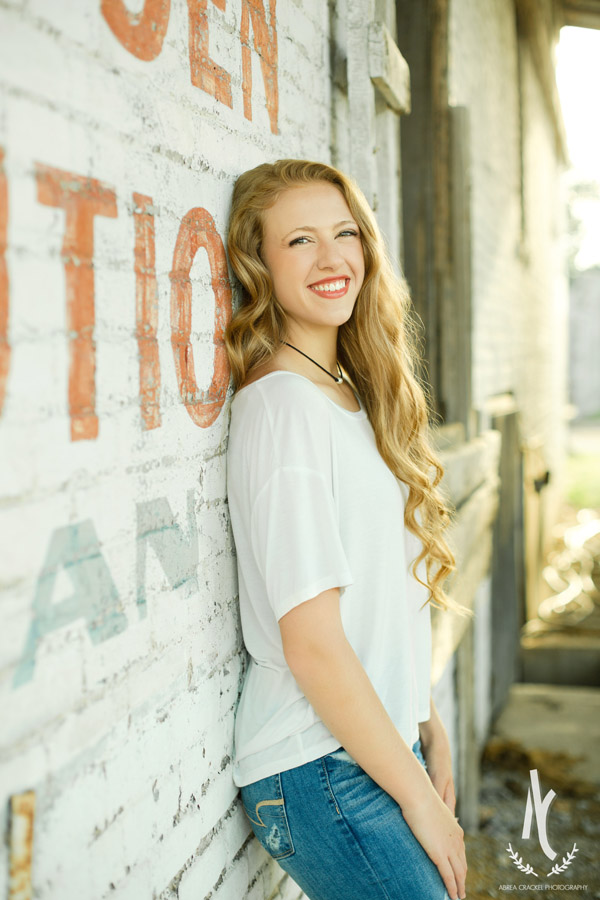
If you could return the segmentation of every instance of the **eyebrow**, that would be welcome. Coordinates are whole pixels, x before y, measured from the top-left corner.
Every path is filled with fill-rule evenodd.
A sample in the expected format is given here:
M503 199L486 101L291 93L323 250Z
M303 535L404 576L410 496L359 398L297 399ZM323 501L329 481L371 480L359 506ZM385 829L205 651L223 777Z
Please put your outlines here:
M299 230L304 231L315 232L319 230L312 226L306 225L302 226L299 226L293 229L281 239L286 240L290 235ZM332 226L335 229L345 224L351 224L358 228L358 225L352 220L343 220Z

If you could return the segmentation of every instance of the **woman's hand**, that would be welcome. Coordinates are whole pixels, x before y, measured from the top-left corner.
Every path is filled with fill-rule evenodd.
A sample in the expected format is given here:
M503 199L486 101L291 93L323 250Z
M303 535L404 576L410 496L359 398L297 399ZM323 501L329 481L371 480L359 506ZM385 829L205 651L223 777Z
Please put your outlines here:
M426 831L426 822L416 808L413 813L408 809L408 819L404 807L403 814L413 832L439 870L451 899L466 897L465 886L467 866L463 830L454 816L456 799L453 779L450 744L446 730L431 698L431 715L428 721L420 724L421 749L425 760L429 777L436 793L432 794L438 805L437 815L433 813L436 823L435 828ZM413 826L409 818L415 822Z
M444 735L422 750L427 766L427 770L433 785L441 799L448 807L453 814L455 813L456 799L453 778L450 746L444 731Z
M431 696L430 701L430 719L419 724L419 731L421 742L421 749L426 762L428 774L438 794L454 815L456 800L453 780L450 745L447 733Z
M402 807L402 814L414 835L438 869L451 900L461 900L466 897L465 885L467 868L463 829L453 815L453 811L446 805L435 791L430 791L418 803Z

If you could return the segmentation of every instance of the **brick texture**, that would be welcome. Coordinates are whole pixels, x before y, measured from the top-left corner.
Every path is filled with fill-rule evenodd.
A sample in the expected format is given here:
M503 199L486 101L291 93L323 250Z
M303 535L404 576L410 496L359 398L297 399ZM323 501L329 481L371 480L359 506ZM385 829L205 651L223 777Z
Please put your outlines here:
M523 443L543 447L540 465L552 471L545 516L550 525L555 519L563 476L567 393L568 295L564 249L564 204L560 177L562 171L548 109L528 41L518 37L513 6L500 0L489 0L475 5L463 0L452 0L450 7L450 102L468 107L471 133L472 199L472 286L473 328L472 391L474 408L480 411L484 426L486 400L497 394L513 392L520 412Z
M2 676L1 799L4 834L11 795L35 791L33 882L35 897L87 900L106 898L300 898L300 891L255 842L231 777L233 718L246 663L238 615L235 560L224 492L229 378L221 334L233 302L223 247L232 184L240 170L286 155L330 160L328 21L326 3L255 0L169 0L72 2L0 2L0 502L2 617L0 660ZM0 896L8 895L9 847L0 848Z

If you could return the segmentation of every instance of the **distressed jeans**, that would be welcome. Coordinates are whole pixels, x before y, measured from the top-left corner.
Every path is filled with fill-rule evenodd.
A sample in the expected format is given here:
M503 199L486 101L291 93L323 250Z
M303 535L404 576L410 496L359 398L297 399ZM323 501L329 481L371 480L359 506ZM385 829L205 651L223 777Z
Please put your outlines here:
M372 779L344 749L341 748L318 759L261 779L240 789L244 810L261 845L296 882L311 900L449 900L441 875L408 826L396 801ZM427 768L418 739L412 749L423 766Z

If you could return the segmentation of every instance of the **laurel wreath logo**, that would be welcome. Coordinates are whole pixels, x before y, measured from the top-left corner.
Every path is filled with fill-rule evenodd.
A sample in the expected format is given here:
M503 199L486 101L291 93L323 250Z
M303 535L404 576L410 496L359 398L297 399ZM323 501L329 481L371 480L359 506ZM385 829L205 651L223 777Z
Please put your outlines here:
M555 864L551 870L547 875L557 874L567 869L574 858L579 849L576 846L575 842L572 849L567 855L567 857L563 857L562 861L563 865Z
M509 845L506 849L515 864L520 870L526 874L532 874L536 877L540 877L529 863L525 864L522 857L516 853L509 842ZM562 865L557 863L552 867L551 871L547 873L547 876L560 873L566 870L570 865L579 849L574 842L572 850L562 860Z
M530 864L523 864L523 860L512 848L510 842L509 845L506 849L513 861L516 866L522 871L526 874L533 874L535 877L539 877Z

